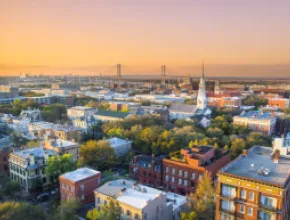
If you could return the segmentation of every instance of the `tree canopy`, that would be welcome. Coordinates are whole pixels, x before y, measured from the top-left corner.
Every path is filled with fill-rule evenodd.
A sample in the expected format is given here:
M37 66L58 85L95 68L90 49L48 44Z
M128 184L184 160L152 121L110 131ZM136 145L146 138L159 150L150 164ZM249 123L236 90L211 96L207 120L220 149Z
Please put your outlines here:
M101 205L101 206L100 210L96 209L97 208L90 210L87 214L87 218L90 220L120 220L121 218L121 209L117 201L110 199L108 203L105 205Z

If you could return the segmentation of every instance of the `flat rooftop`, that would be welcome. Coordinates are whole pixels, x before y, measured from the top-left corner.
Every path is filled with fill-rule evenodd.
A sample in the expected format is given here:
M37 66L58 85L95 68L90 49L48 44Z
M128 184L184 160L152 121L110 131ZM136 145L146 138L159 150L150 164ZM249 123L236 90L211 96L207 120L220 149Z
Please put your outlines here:
M36 148L24 149L26 150L17 151L13 152L13 154L20 157L25 159L29 158L30 154L31 155L38 157L44 157L45 154L50 155L56 155L57 153L55 151L51 150L47 150L41 147L34 147Z
M64 148L72 146L78 145L78 143L66 140L61 139L57 139L55 140L49 140L50 144L54 147L60 148Z
M106 183L102 186L95 190L95 192L101 193L101 194L113 197L116 197L117 201L124 203L136 208L141 209L142 209L147 206L147 205L150 201L155 199L161 196L166 194L165 192L149 187L140 184L136 184L136 181L131 180L119 179L117 180L111 181Z
M170 192L165 193L167 194L167 204L172 204L173 206L173 211L180 207L181 206L185 205L187 201L186 197L181 195Z
M72 107L67 110L91 110L96 109L92 107L78 106L74 106L76 107Z
M272 148L259 146L254 146L248 150L247 155L242 155L232 162L220 170L220 173L231 174L239 176L242 178L248 178L253 180L262 181L266 183L271 184L278 185L283 187L287 184L289 180L290 170L290 159L285 158L281 155L277 164L272 158L272 153L274 153ZM269 169L269 175L260 174L259 171Z
M123 145L127 144L132 143L132 141L121 139L116 137L112 137L114 138L111 138L107 140L112 148L116 148Z
M75 182L88 178L101 173L102 172L98 171L88 168L80 168L76 170L75 171L69 172L65 174L61 175L61 177L69 180Z
M245 118L257 120L272 120L274 117L275 116L271 114L271 112L254 111L250 111L248 112L244 112L240 115L236 116L233 117L240 118Z

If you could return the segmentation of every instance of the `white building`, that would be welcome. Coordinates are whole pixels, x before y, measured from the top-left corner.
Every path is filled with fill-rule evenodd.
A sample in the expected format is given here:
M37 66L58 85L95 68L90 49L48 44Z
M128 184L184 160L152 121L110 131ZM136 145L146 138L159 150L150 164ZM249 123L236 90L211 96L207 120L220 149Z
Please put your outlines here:
M77 107L72 107L67 110L67 114L69 119L74 119L81 118L91 115L93 115L96 111L97 113L97 109L92 107L76 106Z
M122 139L115 137L107 140L112 148L113 148L116 155L118 157L126 155L131 149L132 147L132 141Z
M107 204L109 199L116 199L121 207L121 219L131 219L146 220L157 219L176 220L180 219L180 214L183 210L186 203L186 197L172 193L167 193L144 185L138 184L134 181L130 180L120 179L108 182L103 185L95 190L95 202L96 208L100 208L101 205Z
M38 188L42 188L49 184L49 180L45 174L45 168L48 158L52 156L58 154L52 150L46 150L41 147L37 147L35 148L27 149L20 151L14 152L10 154L9 164L10 170L10 178L14 181L19 182L22 189L23 189L28 193L32 192Z
M203 69L202 76L200 80L198 94L197 101L197 105L179 104L173 104L169 109L169 120L186 119L192 118L196 116L205 116L210 117L211 113L212 113L210 109L207 106L206 88L204 74L204 67Z
M288 133L286 137L276 138L274 138L273 143L273 151L278 150L279 150L281 155L290 157L290 133Z

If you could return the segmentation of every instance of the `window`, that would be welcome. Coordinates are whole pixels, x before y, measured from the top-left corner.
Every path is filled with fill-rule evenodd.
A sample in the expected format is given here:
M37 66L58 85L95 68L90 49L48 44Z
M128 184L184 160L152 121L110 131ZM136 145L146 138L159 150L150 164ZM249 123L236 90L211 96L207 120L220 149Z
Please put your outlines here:
M169 178L167 174L165 177L166 182L167 181L168 181Z
M225 213L221 212L220 215L220 220L234 220L235 219L232 215Z
M272 220L272 215L269 213L261 211L259 211L259 220Z
M203 176L202 174L199 174L198 177L199 180L201 180Z
M104 201L104 205L107 205L107 201L105 199Z
M126 214L127 216L131 216L131 211L129 210L127 210Z
M175 173L175 168L172 168L172 175L176 174Z
M188 180L184 180L184 186L188 186Z
M181 185L182 183L182 179L178 179L178 184Z
M81 195L81 200L84 200L84 194Z
M84 186L83 183L80 187L81 191L84 191Z
M173 176L171 180L173 183L175 182L175 178Z
M186 171L184 171L184 178L188 178L188 172Z
M222 200L221 203L221 207L223 210L230 211L235 211L235 206L233 201L226 200Z
M195 179L196 175L195 173L192 173L192 177L190 178Z
M182 172L183 174L182 170L179 170L178 174L180 175L178 176L182 176Z
M241 192L241 196L240 194L241 199L246 199L246 190L243 190L242 188Z
M250 192L249 194L249 198L252 202L254 199L254 192Z
M140 218L138 214L135 214L134 217L135 220L139 220Z
M100 204L100 197L97 197L97 203Z
M169 172L169 169L166 165L165 170L165 172Z
M239 209L240 213L245 213L245 206L241 204L240 207L240 211Z
M236 188L234 187L229 186L225 185L222 185L222 196L231 197L236 197Z
M277 204L277 199L270 197L262 195L261 194L260 200L261 204L266 207L275 208L276 208Z
M251 216L253 215L253 208L252 207L248 207L248 215Z
M65 188L64 183L62 183L62 188Z

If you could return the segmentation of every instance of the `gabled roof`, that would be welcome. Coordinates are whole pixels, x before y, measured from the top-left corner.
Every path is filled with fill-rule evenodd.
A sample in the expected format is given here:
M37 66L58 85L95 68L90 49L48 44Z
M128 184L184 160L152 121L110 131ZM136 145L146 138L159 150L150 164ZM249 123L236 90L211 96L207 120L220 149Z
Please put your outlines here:
M179 104L175 103L174 105L173 103L169 109L170 112L186 113L188 114L195 113L196 109L197 111L197 106L195 105L183 104Z

